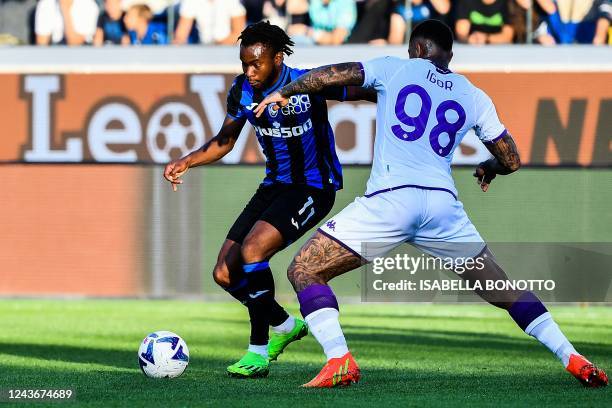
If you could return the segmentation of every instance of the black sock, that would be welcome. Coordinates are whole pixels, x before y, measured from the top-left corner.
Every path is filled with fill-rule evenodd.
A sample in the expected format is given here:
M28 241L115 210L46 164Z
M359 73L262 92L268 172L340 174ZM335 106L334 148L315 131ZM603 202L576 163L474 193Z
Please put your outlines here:
M255 345L266 345L268 341L268 330L269 322L266 313L262 313L262 310L265 311L265 304L259 299L262 295L254 299L249 296L249 280L244 276L237 284L231 287L225 288L228 293L248 308L251 327L250 344ZM258 291L257 290L250 292L254 294Z
M289 318L289 314L285 310L276 300L273 300L269 314L269 322L270 326L277 326L285 322Z
M243 264L243 270L244 270L247 282L248 294L247 305L251 322L251 333L250 344L255 345L265 345L268 341L269 324L278 325L285 321L289 317L286 312L274 299L275 294L274 281L271 270L267 261Z
M236 285L224 289L233 297L246 306L249 299L249 291L247 278L243 277ZM271 308L268 312L269 318L269 326L277 326L286 321L289 315L281 305L274 299L271 304Z
M241 303L246 306L249 298L248 295L247 279L243 276L240 281L236 285L229 287L223 289L236 299Z

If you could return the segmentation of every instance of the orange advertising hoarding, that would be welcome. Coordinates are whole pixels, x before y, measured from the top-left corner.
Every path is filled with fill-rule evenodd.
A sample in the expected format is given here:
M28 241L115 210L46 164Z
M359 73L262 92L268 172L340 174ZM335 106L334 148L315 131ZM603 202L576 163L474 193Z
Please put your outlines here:
M99 166L94 163L163 163L196 147L213 137L224 119L226 93L234 76L225 74L57 74L31 75L0 74L0 95L3 99L0 115L0 163L13 163L2 165L5 182L0 198L0 296L31 295L137 296L155 293L155 271L176 271L150 254L181 252L174 247L155 246L155 237L166 236L174 221L161 222L162 215L183 214L186 207L173 196L165 199L177 209L170 211L160 205L150 186L159 186L162 179L147 166ZM469 79L488 93L495 103L500 117L515 138L524 164L552 166L612 166L612 72L588 73L468 73ZM339 159L344 163L367 164L371 162L377 108L371 103L329 103L329 119L335 129ZM226 163L255 163L263 160L252 130L245 128L233 151L222 159ZM472 135L467 136L455 153L454 164L474 165L488 156L487 149ZM195 205L180 225L193 226L201 211ZM184 267L186 276L201 275L201 266L195 261ZM186 288L200 288L195 277L177 279ZM183 201L198 203L201 191L195 189L192 197ZM93 163L77 166L52 164L59 163ZM182 229L170 236L183 237Z
M135 296L143 293L142 233L143 229L142 183L145 171L139 166L114 166L86 165L82 166L4 165L2 169L5 179L0 197L0 295L39 295L62 294L106 296Z
M225 74L65 74L26 75L0 74L2 141L0 145L0 162L153 162L162 163L200 145L215 134L224 119L226 93L234 76ZM503 122L515 138L525 164L550 165L611 166L612 159L612 73L573 73L469 73L468 78L492 97ZM374 106L368 103L330 103L329 118L335 129L340 160L344 163L368 164L372 158L372 142L376 112ZM224 163L253 163L263 160L252 131L246 130L234 150L224 158ZM455 164L476 164L486 155L486 150L472 138L466 137L455 157Z

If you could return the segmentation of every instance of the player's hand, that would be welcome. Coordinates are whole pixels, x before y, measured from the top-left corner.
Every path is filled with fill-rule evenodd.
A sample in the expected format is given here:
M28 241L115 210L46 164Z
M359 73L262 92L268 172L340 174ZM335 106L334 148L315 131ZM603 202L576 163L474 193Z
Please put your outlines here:
M496 173L490 169L486 162L483 162L478 165L473 175L477 179L477 183L479 184L482 191L487 193L490 183L491 185L492 180L496 177Z
M260 117L264 111L268 104L275 104L272 109L277 110L285 106L289 103L289 99L282 96L280 92L277 91L263 99L259 104L254 110L256 117Z
M165 179L171 183L173 191L178 191L178 185L183 183L182 176L188 171L189 167L188 161L184 159L180 159L171 162L167 164L164 171L164 175Z

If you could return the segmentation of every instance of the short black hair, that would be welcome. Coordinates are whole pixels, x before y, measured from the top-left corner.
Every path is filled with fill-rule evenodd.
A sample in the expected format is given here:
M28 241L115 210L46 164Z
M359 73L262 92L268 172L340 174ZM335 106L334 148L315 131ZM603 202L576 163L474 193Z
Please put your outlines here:
M412 44L415 40L420 38L429 40L435 43L441 49L447 52L451 52L454 39L452 31L448 25L438 20L428 19L416 25L413 30L410 37L410 44Z
M261 43L271 48L274 53L282 52L288 56L294 53L290 47L294 46L295 44L282 28L271 24L267 21L262 21L248 26L244 29L239 37L241 41L241 46L249 46L257 43Z

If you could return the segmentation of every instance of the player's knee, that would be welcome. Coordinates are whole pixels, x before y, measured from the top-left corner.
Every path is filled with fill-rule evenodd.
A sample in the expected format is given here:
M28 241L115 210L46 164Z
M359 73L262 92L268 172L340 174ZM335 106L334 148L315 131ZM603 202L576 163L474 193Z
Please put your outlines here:
M224 288L230 287L230 274L228 269L225 264L217 264L213 271L213 278L218 285Z
M242 244L241 249L241 253L244 263L250 263L262 261L265 257L264 249L258 241L257 239L251 237L247 237Z
M312 284L325 284L329 281L329 277L324 273L324 269L312 265L308 266L305 264L304 259L300 257L300 254L297 254L290 264L287 270L287 276L295 291L298 292L302 290L306 287Z

